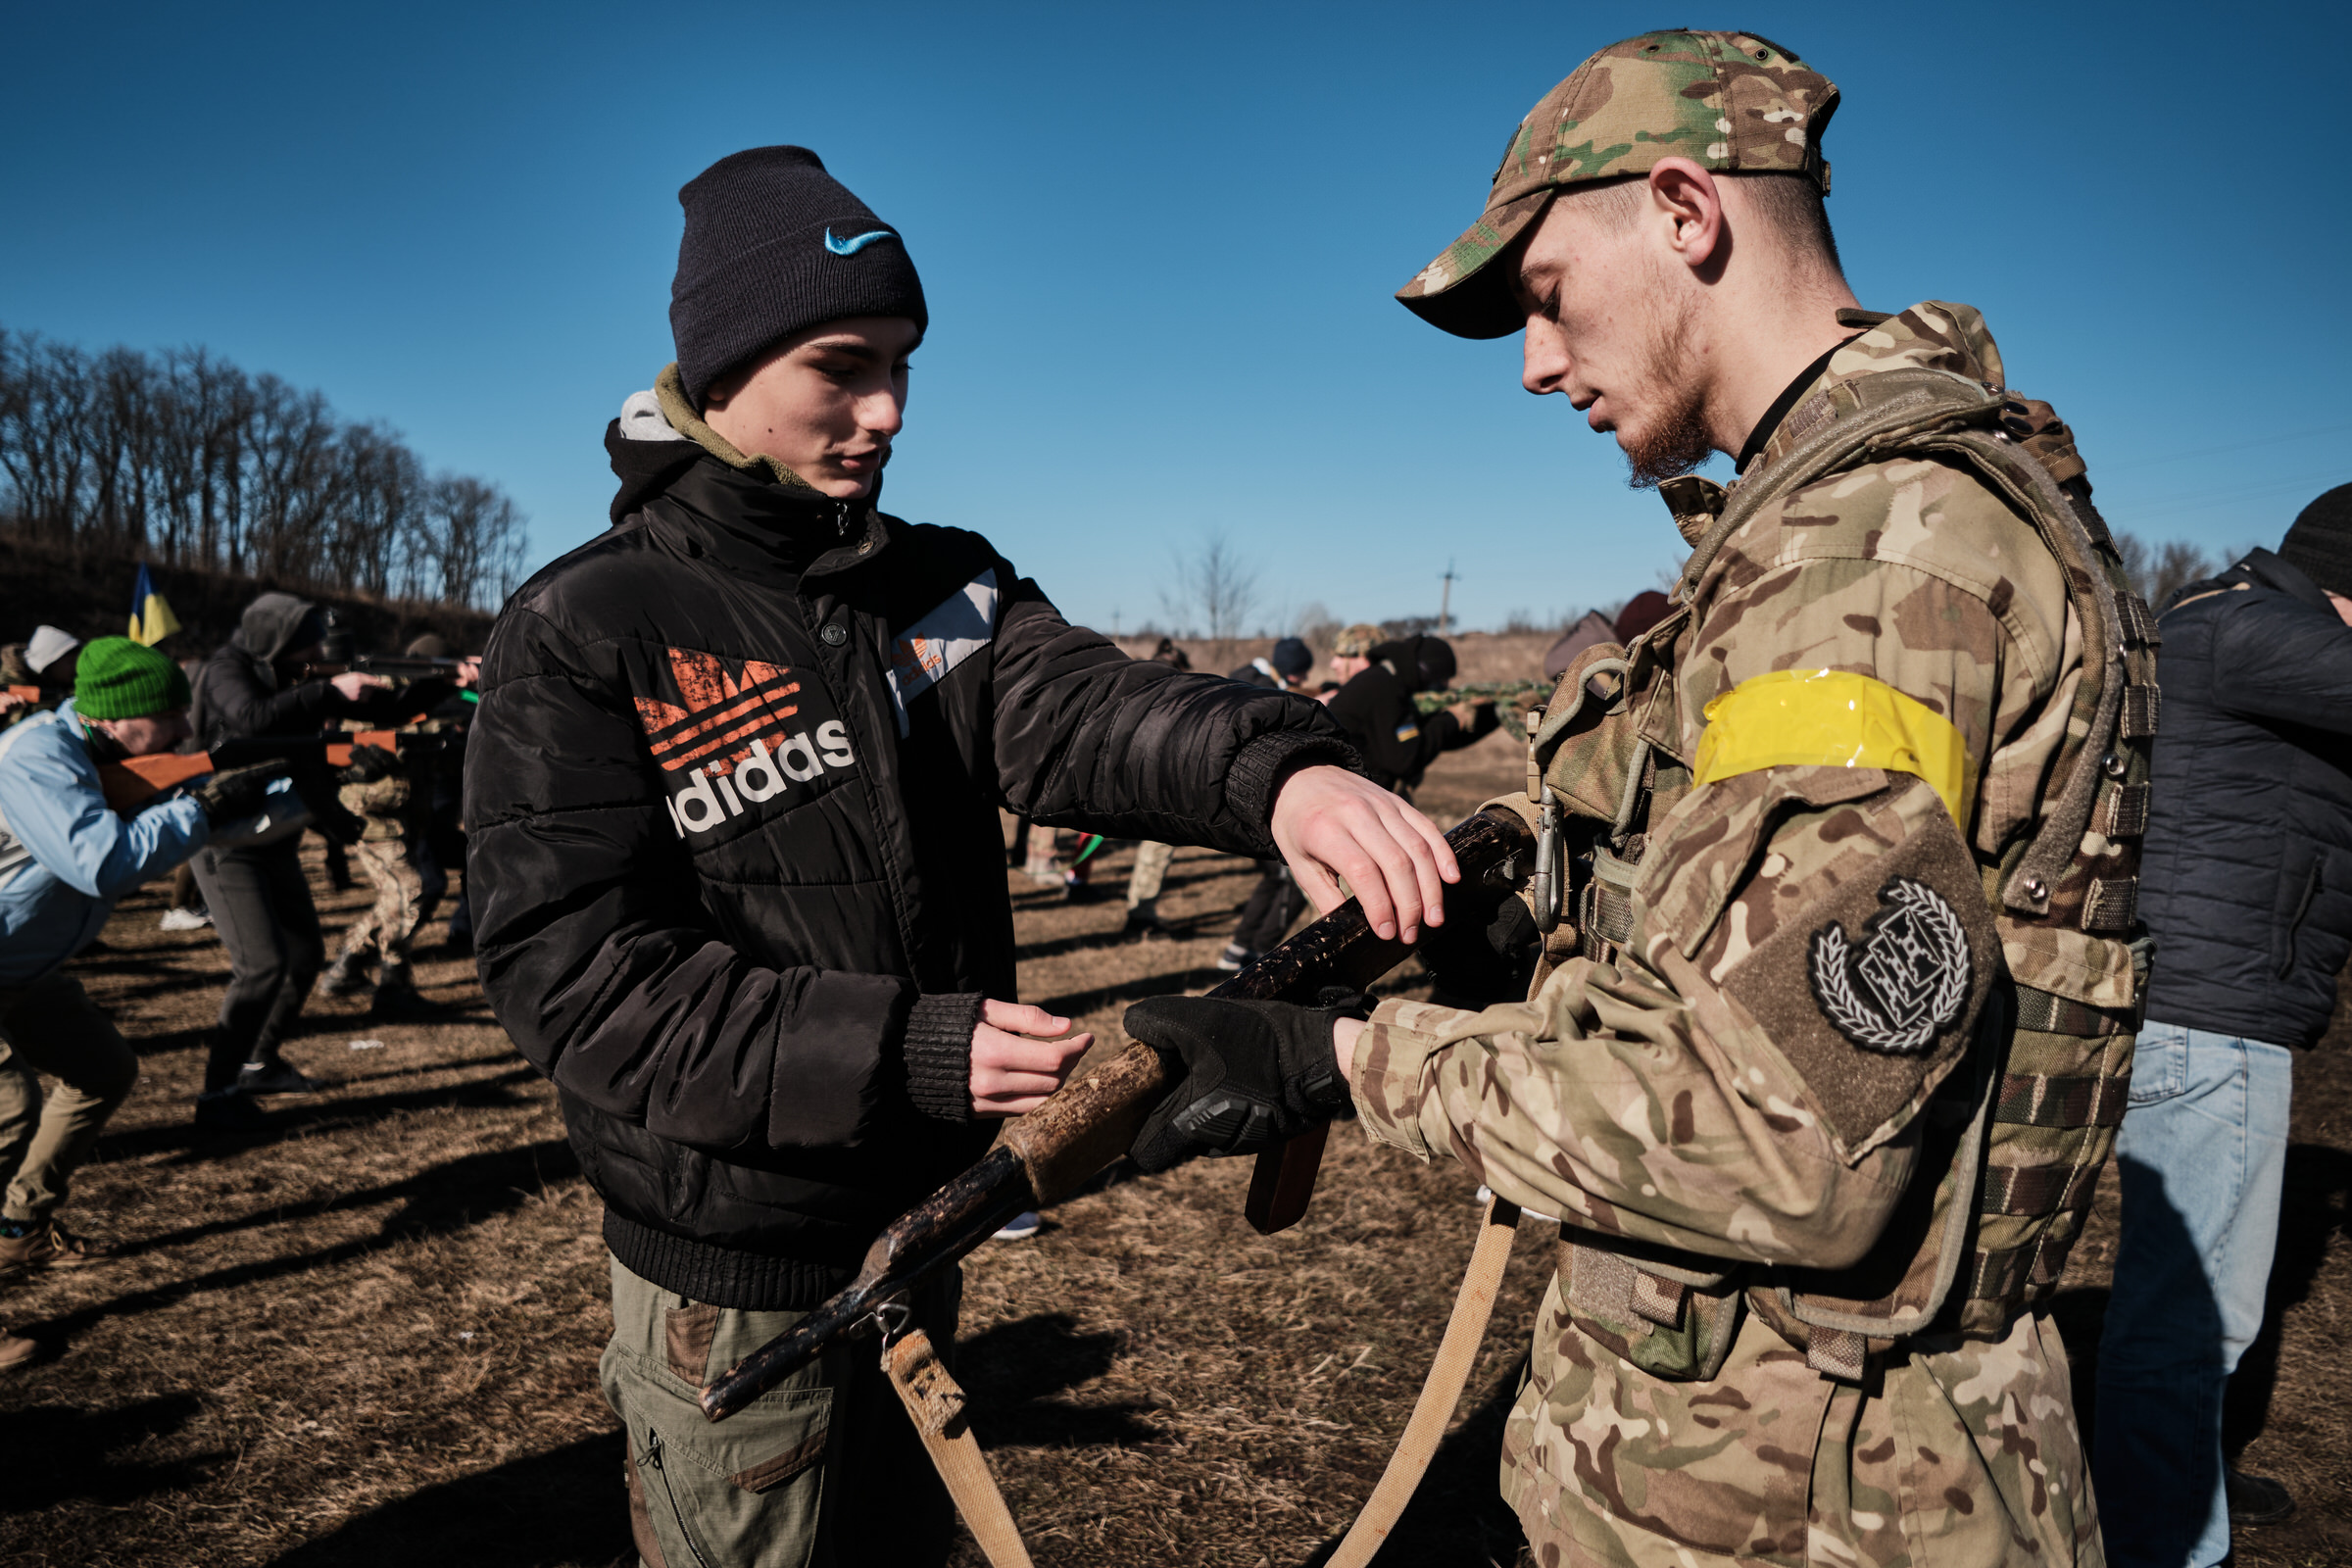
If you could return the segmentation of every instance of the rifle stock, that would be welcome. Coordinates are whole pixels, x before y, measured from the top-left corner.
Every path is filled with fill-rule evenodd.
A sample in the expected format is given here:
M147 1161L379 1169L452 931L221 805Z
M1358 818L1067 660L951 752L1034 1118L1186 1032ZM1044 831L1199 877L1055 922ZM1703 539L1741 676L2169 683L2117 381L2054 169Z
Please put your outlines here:
M711 1421L724 1419L810 1361L837 1336L862 1331L879 1306L896 1299L974 1250L1010 1216L1066 1198L1126 1153L1142 1124L1171 1087L1156 1051L1138 1041L1121 1054L1065 1086L1036 1110L1007 1124L1000 1143L975 1164L893 1223L875 1240L852 1282L782 1335L751 1353L700 1394L700 1407ZM1409 945L1374 937L1357 903L1351 899L1207 994L1252 1000L1309 1000L1324 986L1367 987L1411 953ZM1327 1132L1320 1125L1283 1148L1260 1154L1249 1198L1251 1223L1268 1234L1296 1222L1307 1207ZM1534 844L1519 818L1498 812L1475 814L1446 835L1461 868L1459 887L1517 883Z

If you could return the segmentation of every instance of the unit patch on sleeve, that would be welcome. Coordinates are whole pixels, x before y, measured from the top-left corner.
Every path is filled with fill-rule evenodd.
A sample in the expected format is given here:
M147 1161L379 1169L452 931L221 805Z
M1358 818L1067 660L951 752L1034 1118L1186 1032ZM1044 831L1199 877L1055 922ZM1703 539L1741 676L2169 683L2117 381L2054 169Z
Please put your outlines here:
M1742 849L1730 900L1697 962L1749 1016L1806 1087L1806 1096L1846 1159L1899 1132L1965 1055L1987 998L2002 973L1998 937L1981 872L1936 792L1916 777L1883 775L1886 787L1855 800L1825 800L1795 816L1782 808L1769 843ZM1752 791L1751 810L1800 785L1813 795L1831 796L1848 769L1773 769L1745 774L1693 793ZM1737 937L1754 945L1716 957Z
M1891 877L1878 893L1881 906L1860 944L1850 943L1842 926L1833 919L1811 938L1808 976L1816 1002L1838 1032L1861 1049L1894 1054L1926 1053L1940 1029L1959 1015L1969 997L1973 972L1966 932L1953 906L1933 888L1906 876Z

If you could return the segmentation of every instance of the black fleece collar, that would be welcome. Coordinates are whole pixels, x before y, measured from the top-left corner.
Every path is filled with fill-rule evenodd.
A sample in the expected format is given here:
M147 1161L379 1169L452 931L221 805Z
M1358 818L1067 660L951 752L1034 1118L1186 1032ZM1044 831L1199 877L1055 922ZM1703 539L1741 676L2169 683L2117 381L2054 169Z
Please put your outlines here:
M860 501L839 501L808 489L787 486L735 469L691 441L640 441L624 438L615 419L609 424L605 442L613 470L621 482L611 509L615 525L657 498L666 497L700 522L695 543L722 564L750 569L781 569L796 575L821 575L870 562L887 546L890 531L877 506L883 479Z

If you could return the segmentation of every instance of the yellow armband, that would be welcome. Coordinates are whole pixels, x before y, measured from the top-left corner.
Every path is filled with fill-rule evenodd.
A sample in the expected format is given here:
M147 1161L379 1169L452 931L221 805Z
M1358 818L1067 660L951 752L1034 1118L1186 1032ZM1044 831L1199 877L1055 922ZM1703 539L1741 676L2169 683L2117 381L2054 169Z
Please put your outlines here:
M1696 747L1692 783L1702 785L1759 769L1787 765L1871 767L1913 774L1933 787L1965 835L1970 765L1965 746L1955 726L1916 700L1865 675L1822 669L1775 671L1751 677L1710 702L1703 710L1708 723Z

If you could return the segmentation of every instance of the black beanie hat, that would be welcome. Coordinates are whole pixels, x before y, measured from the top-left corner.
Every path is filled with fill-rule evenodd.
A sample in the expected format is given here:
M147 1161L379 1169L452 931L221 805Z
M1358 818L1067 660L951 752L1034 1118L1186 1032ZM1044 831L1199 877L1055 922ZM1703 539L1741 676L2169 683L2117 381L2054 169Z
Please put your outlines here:
M2352 484L2344 484L2324 493L2303 510L2286 534L2277 554L2324 590L2352 598Z
M717 162L678 191L685 219L669 312L683 389L699 411L712 382L789 334L822 322L862 316L907 317L926 329L927 312L919 278L898 233L828 173L816 154L802 146L775 146L741 151Z

